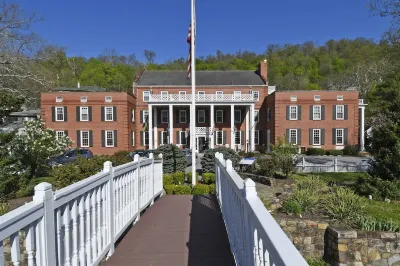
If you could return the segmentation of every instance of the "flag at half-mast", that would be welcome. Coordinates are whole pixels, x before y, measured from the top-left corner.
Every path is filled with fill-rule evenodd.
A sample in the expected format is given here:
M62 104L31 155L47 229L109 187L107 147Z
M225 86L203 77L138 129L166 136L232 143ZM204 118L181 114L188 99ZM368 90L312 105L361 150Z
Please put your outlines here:
M189 53L187 63L188 64L187 71L187 77L189 78L191 74L191 59L192 61L191 55L192 47L191 43L192 33L191 35L192 25L194 28L194 42L195 44L196 32L196 25L195 14L195 10L193 15L192 22L190 25L188 34L187 38L187 42L189 45ZM194 47L193 48L194 50Z

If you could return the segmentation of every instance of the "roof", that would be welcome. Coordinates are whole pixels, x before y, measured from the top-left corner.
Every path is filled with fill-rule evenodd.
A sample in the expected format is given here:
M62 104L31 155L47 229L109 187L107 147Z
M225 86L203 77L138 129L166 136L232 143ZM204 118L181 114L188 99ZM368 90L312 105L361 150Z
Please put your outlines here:
M227 85L265 85L263 81L256 71L227 71L196 71L196 85L202 86ZM137 81L137 86L191 86L191 79L186 76L187 71L144 71Z
M25 117L31 117L29 116L35 117L39 115L40 115L40 110L38 109L34 109L36 110L24 110L26 111L13 112L8 115L12 116Z
M104 92L108 91L104 88L99 87L85 86L81 86L80 88L76 88L72 87L71 88L65 87L55 88L54 91L60 91L58 92L65 91L82 92Z

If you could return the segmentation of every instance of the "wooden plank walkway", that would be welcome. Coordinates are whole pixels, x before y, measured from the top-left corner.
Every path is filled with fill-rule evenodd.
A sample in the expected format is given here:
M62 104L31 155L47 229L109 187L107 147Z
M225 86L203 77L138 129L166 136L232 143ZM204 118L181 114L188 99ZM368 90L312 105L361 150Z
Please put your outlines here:
M172 196L164 196L157 200L154 205L145 212L137 224L133 226L121 241L117 247L115 252L105 264L107 266L184 266L235 266L234 260L231 252L225 227L223 222L221 213L215 197L210 195L193 196L189 195L174 195Z

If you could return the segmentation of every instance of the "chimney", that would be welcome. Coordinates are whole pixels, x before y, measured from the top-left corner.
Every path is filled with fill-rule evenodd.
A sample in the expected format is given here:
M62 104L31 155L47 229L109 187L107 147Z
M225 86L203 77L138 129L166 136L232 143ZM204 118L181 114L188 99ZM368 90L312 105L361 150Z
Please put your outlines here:
M78 88L80 88L80 82L78 80L77 87Z
M268 82L267 78L268 70L268 66L267 61L265 58L264 60L260 62L258 71L260 76L266 85Z

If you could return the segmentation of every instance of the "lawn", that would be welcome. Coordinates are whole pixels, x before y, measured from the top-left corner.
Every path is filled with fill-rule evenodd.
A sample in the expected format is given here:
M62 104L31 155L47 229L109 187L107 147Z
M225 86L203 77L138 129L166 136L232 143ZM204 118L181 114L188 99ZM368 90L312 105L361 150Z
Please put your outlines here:
M296 173L291 176L295 179L298 177L310 176L311 175L318 176L325 180L329 182L333 182L342 183L348 185L356 183L359 178L366 178L367 174L366 173L356 172L345 172L341 173L335 172L329 172L325 173Z
M400 221L400 202L391 202L389 203L381 201L368 201L366 205L366 211L371 217L379 219L384 217L390 219L394 221Z

